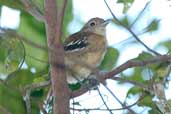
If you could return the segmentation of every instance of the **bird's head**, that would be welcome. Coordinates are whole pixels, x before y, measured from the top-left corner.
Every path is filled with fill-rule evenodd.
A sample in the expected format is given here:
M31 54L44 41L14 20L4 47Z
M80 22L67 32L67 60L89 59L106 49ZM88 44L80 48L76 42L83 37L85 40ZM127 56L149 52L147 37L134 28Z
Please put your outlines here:
M96 34L105 36L106 34L106 27L110 20L105 20L101 18L95 17L97 18L93 18L91 19L83 26L82 31L87 32L91 32L96 33Z

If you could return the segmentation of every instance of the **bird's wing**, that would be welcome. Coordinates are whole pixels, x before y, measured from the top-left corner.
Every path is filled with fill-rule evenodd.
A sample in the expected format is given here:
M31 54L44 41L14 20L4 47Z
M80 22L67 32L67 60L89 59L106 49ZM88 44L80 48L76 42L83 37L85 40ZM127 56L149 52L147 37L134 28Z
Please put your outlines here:
M64 48L65 52L68 52L69 53L83 51L85 49L87 49L85 48L89 45L88 40L88 38L89 34L87 33L83 33L77 32L79 33L76 33L70 36L64 43Z

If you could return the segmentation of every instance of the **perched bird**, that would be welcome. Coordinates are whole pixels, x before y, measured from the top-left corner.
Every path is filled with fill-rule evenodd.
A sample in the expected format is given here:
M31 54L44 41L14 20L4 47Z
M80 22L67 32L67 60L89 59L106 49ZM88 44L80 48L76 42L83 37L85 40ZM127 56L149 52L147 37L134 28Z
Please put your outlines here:
M89 77L93 74L94 71L93 70L97 68L100 64L104 57L105 53L107 49L106 32L106 27L109 22L109 20L106 20L99 18L96 17L89 20L83 27L80 31L69 36L65 42L64 41L65 59L65 64L67 71L66 69L67 82L71 84L76 83L85 79Z

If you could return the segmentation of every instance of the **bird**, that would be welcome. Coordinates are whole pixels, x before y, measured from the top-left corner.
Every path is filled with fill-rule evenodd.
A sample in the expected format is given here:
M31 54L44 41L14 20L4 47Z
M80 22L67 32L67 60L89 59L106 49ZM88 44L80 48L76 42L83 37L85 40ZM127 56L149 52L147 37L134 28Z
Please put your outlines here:
M95 69L99 66L102 61L107 50L106 30L106 26L108 25L109 21L110 20L105 20L101 18L97 17L90 19L82 28L81 30L69 36L68 37L64 43L64 51L65 55L64 58L66 69L66 73L67 81L69 84L73 84L78 83L90 77L97 78L95 77L97 76L93 75Z

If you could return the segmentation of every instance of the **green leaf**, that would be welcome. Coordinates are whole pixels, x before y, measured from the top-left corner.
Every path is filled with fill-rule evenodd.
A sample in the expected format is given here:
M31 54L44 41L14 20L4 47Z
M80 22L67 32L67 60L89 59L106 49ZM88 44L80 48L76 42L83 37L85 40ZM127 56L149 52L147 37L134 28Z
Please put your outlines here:
M124 26L129 27L130 24L129 20L127 16L125 16L121 21L121 22Z
M26 114L25 105L22 97L19 91L15 89L12 87L8 87L4 84L0 83L0 97L1 95L0 100L0 106L2 106L7 109L7 110L13 114L18 114L18 113L22 114ZM0 112L0 114L5 114L1 112Z
M28 70L21 70L17 72L4 83L0 83L0 105L1 105L7 109L7 110L13 114L18 114L18 113L22 114L26 114L25 100L24 102L23 98L22 93L21 95L23 89L26 85L31 84L35 76ZM32 113L35 114L39 114L40 109L39 111L38 105L34 105L35 103L36 102L31 102ZM1 111L0 113L1 114Z
M139 54L137 58L133 59L134 60L144 60L149 59L153 57L153 55L147 52L144 52L143 50L143 52Z
M118 20L121 22L119 24L118 21L114 19L112 19L112 22L116 24L117 25L122 26L129 27L130 26L130 22L128 17L126 16ZM122 24L123 25L121 25L121 24Z
M144 95L145 97L141 100L138 102L139 107L140 106L144 106L153 107L155 105L152 100L153 98L153 97L147 94L148 95Z
M164 114L161 112L159 112L161 111L155 108L152 108L149 112L149 114Z
M146 73L149 73L149 77L153 77L151 75L151 71L150 73L151 69L153 71L156 67L158 65L154 64L150 64L152 65L149 65L145 67L138 67L134 68L134 73L130 76L125 76L122 72L121 76L126 79L129 80L135 81L143 84L148 84L148 81L145 79L151 79L149 78L143 78L143 72L146 68L149 72ZM135 62L137 61L148 60L153 57L153 55L147 52L143 52L139 54L137 58L132 59L132 61L136 61ZM148 77L148 74L147 75Z
M148 26L146 29L147 32L153 32L157 30L158 30L159 26L159 20L154 19Z
M149 114L163 114L153 102L153 106L152 104L151 109L149 112Z
M133 0L118 0L117 3L133 3L135 1Z
M117 3L122 3L124 6L123 13L126 13L129 9L133 3L135 1L133 0L118 0Z
M36 74L34 74L28 69L24 69L20 70L10 75L9 76L6 81L6 83L9 83L7 84L13 87L16 87L16 89L22 87L23 87L32 83L34 79L35 77L36 79Z
M21 61L22 63L24 59L24 52L25 52L22 42L18 39L17 39L15 35L14 35L9 32L5 32L1 34L0 33L1 38L0 36L0 56L1 54L0 59L0 72L5 75L7 75L17 70L20 65Z
M38 47L39 45L42 46L46 47L46 40L45 29L44 24L39 22L40 21L35 20L35 18L30 15L25 13L21 13L21 17L20 24L18 31L21 35L23 35L25 39L35 43L36 43ZM26 51L26 57L25 61L29 68L33 67L34 68L38 71L45 69L48 65L48 54L46 49L39 48L32 45L26 42L24 42L24 44Z
M169 51L167 52L171 53L171 40L166 40L168 41L161 42L156 46L162 46L166 47Z
M162 62L159 64L155 66L157 67L154 67L155 74L153 75L155 75L153 80L155 80L155 82L163 82L163 80L165 80L167 72L168 72L168 67L170 64L170 62ZM165 82L165 84L166 84L166 83Z
M142 88L138 87L139 86L135 86L131 88L130 88L128 92L127 91L127 96L129 96L129 94L135 95L141 93L142 92Z
M13 94L18 94L22 97L20 99L12 97L16 103L12 104L16 106L14 107L17 111L18 110L20 109L18 108L23 108L19 110L26 110L25 109L25 104L22 104L22 107L19 103L18 105L18 102L22 101L22 103L24 103L23 98L23 96L21 96L21 93L24 92L24 88L29 85L32 84L33 80L37 77L37 74L33 74L29 69L24 69L20 70L10 75L10 77L6 80L6 84L7 84L9 88L8 89L10 92L11 90ZM31 104L32 112L34 114L39 114L40 109L39 111L38 102L40 101L33 99L35 100L31 100ZM33 90L31 93L31 98L42 98L42 97L44 94L44 90L36 91L38 90ZM7 96L10 98L11 98L11 94ZM26 114L25 112L23 113L22 112L19 114ZM9 99L6 99L6 102L8 102ZM9 89L13 88L12 89L12 90ZM18 113L19 112L15 113L18 114ZM10 104L10 103L6 103L9 104ZM17 106L16 104L17 102Z
M77 106L81 106L80 102L74 102L73 105Z
M146 75L149 75L149 77L153 78L153 82L155 79L155 82L161 82L165 76L164 74L166 74L168 66L170 63L168 62L162 62L157 64L153 64L145 65L147 66L141 70L143 71L139 71L136 73L140 72L140 74L139 74L142 78L141 74L142 75L144 69L147 68L148 72L147 73L149 72L150 73ZM132 60L136 60L134 61L138 60L140 61L144 60L147 60L153 57L153 55L147 52L143 52L136 58ZM133 77L128 79L132 79L134 80L137 78L135 77ZM142 79L145 80L141 82L143 82L146 80Z
M101 64L99 68L100 70L109 71L113 69L116 63L119 56L119 54L118 50L114 49L116 48L109 47L107 50L107 51Z
M35 83L39 83L45 81L46 80L45 77L42 76L34 78L33 82ZM47 72L48 72L48 71L47 70Z
M43 97L44 93L44 90L42 89L36 89L38 90L34 90L32 91L30 96L32 97L36 97L39 98Z
M142 78L142 74L143 68L137 68L139 67L135 68L134 69L134 73L130 76L125 76L122 72L121 77L127 80L129 80L137 82L144 84L145 84L148 82L146 81Z
M170 98L167 102L167 103L170 109L171 107L171 100Z
M75 83L77 84L69 84L69 88L74 91L75 90L76 90L80 89L81 85L80 83Z

